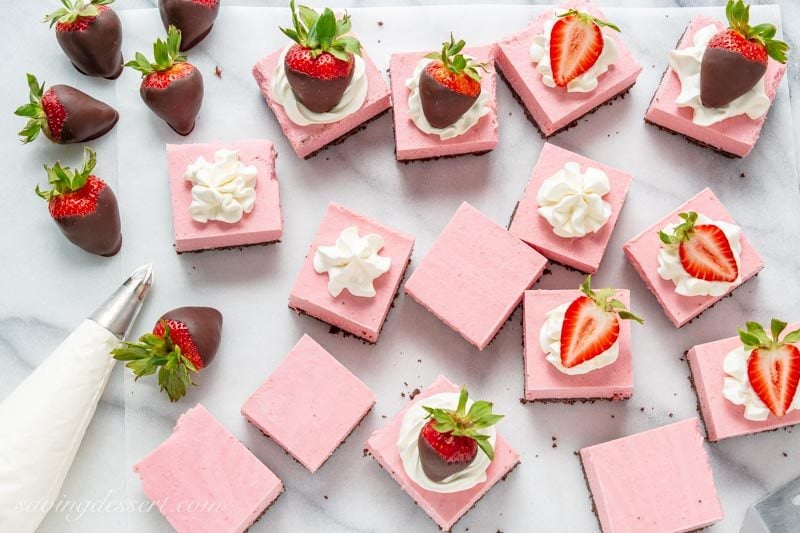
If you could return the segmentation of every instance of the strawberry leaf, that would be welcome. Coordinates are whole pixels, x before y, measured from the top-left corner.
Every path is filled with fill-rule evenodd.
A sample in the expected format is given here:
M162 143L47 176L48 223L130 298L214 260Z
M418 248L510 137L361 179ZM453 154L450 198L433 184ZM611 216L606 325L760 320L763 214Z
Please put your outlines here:
M800 330L796 330L789 333L784 337L783 342L785 344L794 344L800 342Z
M781 333L788 327L788 323L781 321L777 319L772 319L771 324L771 330L772 338L775 342L779 342L779 338Z

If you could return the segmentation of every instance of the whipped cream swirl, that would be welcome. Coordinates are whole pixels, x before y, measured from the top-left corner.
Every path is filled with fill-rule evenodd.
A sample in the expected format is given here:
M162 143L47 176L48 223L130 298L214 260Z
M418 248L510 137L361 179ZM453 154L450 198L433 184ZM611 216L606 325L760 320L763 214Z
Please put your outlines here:
M722 393L725 398L734 404L744 406L744 418L753 421L766 421L770 413L769 409L758 396L750 384L748 374L748 361L751 353L741 346L727 354L723 362L723 370L725 374ZM800 394L796 394L787 412L800 408Z
M405 85L410 91L408 101L408 116L421 131L428 134L438 135L441 141L460 136L477 124L480 119L491 111L488 92L482 89L477 99L469 109L454 123L444 128L435 128L430 124L425 116L422 106L419 88L420 75L432 60L424 57L418 63L413 72L412 76L405 81ZM464 57L468 60L476 58L466 55Z
M745 114L752 119L758 119L766 113L770 106L770 100L766 93L765 81L763 77L746 93L723 107L713 108L703 106L700 95L702 58L710 40L718 31L716 25L710 24L696 32L693 38L693 46L678 50L672 50L669 55L669 65L679 78L681 83L681 90L675 102L680 107L691 107L694 111L692 122L700 126L709 126L731 117Z
M384 245L384 239L378 234L369 234L362 238L359 234L358 226L352 226L343 230L333 246L318 246L313 259L314 268L317 273L328 273L329 278L328 289L330 294L334 297L338 297L342 290L347 289L352 295L362 297L374 297L376 293L373 283L375 279L384 274L389 270L391 263L391 258L377 255Z
M609 178L602 170L591 167L581 174L580 165L574 162L567 162L561 170L543 182L537 195L538 211L553 227L553 231L558 237L575 238L599 231L608 221L612 212L611 205L602 199L611 189Z
M603 32L603 50L594 64L584 73L567 83L566 88L567 92L584 93L593 91L598 86L598 78L608 70L610 66L618 61L618 51L615 41ZM551 33L558 16L566 12L566 9L556 8L553 17L544 22L543 33L536 35L530 48L530 58L532 62L537 64L537 70L542 76L543 85L553 88L557 87L554 80L550 57L550 49Z
M285 112L291 121L300 126L319 124L327 124L337 122L352 114L361 108L366 99L368 91L368 82L364 59L360 56L354 53L354 71L353 76L339 103L330 111L323 113L312 112L296 99L285 73L284 60L287 52L292 45L288 45L282 52L274 69L270 81L270 88L274 102L283 106Z
M715 221L702 214L698 214L696 225L714 225L720 228L728 240L732 250L740 274L734 282L712 281L701 280L690 275L684 268L680 259L679 244L668 245L662 242L658 258L659 265L658 273L664 280L673 281L676 287L675 292L684 296L712 296L717 297L725 295L732 287L741 284L741 228L736 225L721 221ZM668 224L662 229L666 234L672 235L677 224Z
M187 168L183 178L192 183L192 201L188 211L194 220L203 224L214 220L227 223L236 223L253 210L256 198L256 180L258 172L255 166L245 165L240 161L236 150L220 149L214 153L214 162L210 163L201 156Z
M546 314L547 318L540 330L539 340L541 349L546 355L546 360L562 373L570 375L581 375L605 367L615 362L619 355L619 339L614 343L608 350L589 360L570 368L564 367L561 360L561 336L565 314L571 302L554 308Z
M423 405L429 407L455 410L458 405L459 393L440 393L421 400L409 407L403 419L398 438L397 445L404 469L409 478L422 488L429 491L440 493L453 493L467 490L487 480L486 471L491 463L487 455L479 450L477 456L467 468L438 482L432 481L424 472L419 455L418 440L421 430L429 420L427 412L423 409ZM489 442L494 449L496 445L496 431L494 426L480 430L481 433L489 436ZM473 402L470 398L467 403L467 410L472 406Z

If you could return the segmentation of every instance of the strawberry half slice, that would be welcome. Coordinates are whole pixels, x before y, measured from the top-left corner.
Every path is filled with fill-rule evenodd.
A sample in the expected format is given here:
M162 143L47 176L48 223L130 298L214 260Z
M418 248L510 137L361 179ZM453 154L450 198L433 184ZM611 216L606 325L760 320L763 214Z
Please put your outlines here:
M800 382L800 350L794 345L800 341L800 330L793 331L785 335L781 341L780 336L788 324L774 318L771 323L771 338L760 323L748 322L745 330L740 330L739 335L746 350L752 350L748 360L748 378L755 393L775 416L782 417L788 412L794 401Z
M600 56L604 47L604 42L601 27L608 27L620 33L620 28L615 25L592 16L587 13L572 8L559 16L553 27L550 36L550 59L554 82L558 87L563 87L592 67Z
M612 288L606 288L595 291L591 289L591 276L587 276L580 289L585 295L573 301L567 308L562 326L560 344L561 363L566 368L572 368L588 361L600 355L612 347L617 342L620 332L620 319L635 321L643 325L643 319L628 311L624 303L612 297L618 292Z
M664 245L679 245L679 254L682 266L690 276L702 280L712 282L735 282L739 276L739 266L728 238L719 226L711 224L697 224L699 216L696 212L689 212L678 215L685 222L675 227L672 236L660 231L659 236Z

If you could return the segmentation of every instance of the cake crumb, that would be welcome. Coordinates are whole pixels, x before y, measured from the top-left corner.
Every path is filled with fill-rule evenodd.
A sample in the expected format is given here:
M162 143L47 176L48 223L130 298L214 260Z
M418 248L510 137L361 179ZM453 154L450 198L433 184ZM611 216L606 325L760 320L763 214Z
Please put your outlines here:
M221 79L222 77L222 70L219 66L215 66L215 70L214 73L216 77Z

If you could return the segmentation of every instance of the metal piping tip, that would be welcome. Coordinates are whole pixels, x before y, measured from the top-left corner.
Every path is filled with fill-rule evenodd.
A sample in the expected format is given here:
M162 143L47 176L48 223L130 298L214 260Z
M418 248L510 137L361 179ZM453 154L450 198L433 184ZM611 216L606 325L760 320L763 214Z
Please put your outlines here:
M125 282L88 318L94 321L109 331L122 341L130 330L153 283L153 263L138 267Z

